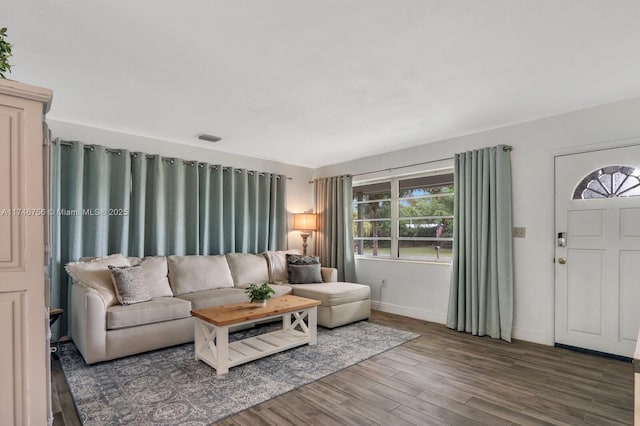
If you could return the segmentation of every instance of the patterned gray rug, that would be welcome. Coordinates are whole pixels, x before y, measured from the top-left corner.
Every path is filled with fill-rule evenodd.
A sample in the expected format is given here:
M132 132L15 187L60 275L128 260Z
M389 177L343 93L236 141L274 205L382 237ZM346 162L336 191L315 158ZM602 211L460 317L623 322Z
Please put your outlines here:
M88 425L206 425L330 374L399 345L418 336L414 333L406 332L364 321L330 330L318 326L318 343L315 347L306 345L232 368L227 375L216 376L214 370L202 362L194 360L193 343L88 366L72 343L60 345L59 357L82 423ZM278 328L277 323L233 333L229 340L236 340Z

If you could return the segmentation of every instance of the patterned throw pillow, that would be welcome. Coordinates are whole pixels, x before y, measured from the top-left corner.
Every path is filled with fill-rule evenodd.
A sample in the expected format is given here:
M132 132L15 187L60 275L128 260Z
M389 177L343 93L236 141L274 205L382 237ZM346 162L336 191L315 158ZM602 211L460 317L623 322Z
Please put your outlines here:
M144 273L141 265L131 266L124 266L120 267L109 265L108 267L111 273L117 300L123 305L128 305L147 301L151 300L151 296L144 282Z
M294 284L311 283L311 282L315 283L322 282L321 275L319 281L314 272L316 268L319 275L320 271L320 262L319 257L315 256L301 255L287 254L286 256L288 268L288 275L289 283ZM296 268L296 266L311 266L311 268Z
M321 264L318 256L301 255L293 254L286 254L287 263L290 265L302 265L317 264Z

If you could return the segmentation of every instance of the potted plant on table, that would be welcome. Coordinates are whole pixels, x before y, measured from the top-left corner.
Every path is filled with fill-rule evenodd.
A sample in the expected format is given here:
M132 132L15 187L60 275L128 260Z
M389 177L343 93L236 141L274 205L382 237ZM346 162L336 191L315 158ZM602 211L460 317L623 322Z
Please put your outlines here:
M268 299L270 299L272 294L275 294L275 292L266 281L262 285L252 284L244 291L249 295L250 302L256 304L261 304L264 308Z

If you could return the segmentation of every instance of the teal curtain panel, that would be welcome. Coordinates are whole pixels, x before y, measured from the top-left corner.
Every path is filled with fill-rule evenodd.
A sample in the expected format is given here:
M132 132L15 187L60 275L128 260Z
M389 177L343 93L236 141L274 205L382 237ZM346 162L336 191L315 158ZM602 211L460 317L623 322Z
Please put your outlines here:
M318 217L318 229L315 240L315 252L324 266L338 268L338 281L355 282L355 268L354 255L352 243L353 239L352 216L351 210L352 200L352 178L348 175L314 179L315 206Z
M452 270L447 327L481 336L485 335L511 341L513 309L512 192L510 147L499 145L492 147L456 154L454 170L454 234Z
M286 176L153 155L74 142L57 140L53 143L51 158L52 227L51 306L65 308L65 315L55 324L54 337L68 333L70 281L64 269L65 264L83 257L100 256L116 253L140 257L152 255L209 255L236 252L257 253L267 250L287 249Z

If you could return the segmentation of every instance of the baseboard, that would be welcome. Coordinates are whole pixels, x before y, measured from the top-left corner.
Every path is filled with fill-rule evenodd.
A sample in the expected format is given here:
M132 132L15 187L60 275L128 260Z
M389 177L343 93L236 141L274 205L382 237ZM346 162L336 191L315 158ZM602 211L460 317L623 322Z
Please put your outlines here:
M547 336L545 332L540 331L521 328L517 327L512 327L512 338L514 339L521 340L544 345L549 345L547 341Z
M372 309L378 310L384 312L400 315L431 322L446 324L446 313L440 313L409 307L391 304L372 300ZM512 327L512 338L516 339L549 346L548 345L546 333L540 331L527 329L518 327Z
M400 315L431 322L446 324L446 313L440 313L409 307L391 304L378 301L371 301L372 309L378 310L384 312Z

